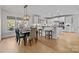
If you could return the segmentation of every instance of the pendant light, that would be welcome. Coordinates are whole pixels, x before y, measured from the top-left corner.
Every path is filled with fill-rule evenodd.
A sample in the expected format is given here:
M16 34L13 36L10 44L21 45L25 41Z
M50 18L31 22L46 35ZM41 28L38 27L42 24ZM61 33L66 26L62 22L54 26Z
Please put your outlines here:
M24 15L23 19L25 20L29 20L30 18L29 14L28 16L27 13L27 9L28 5L25 5L24 8Z

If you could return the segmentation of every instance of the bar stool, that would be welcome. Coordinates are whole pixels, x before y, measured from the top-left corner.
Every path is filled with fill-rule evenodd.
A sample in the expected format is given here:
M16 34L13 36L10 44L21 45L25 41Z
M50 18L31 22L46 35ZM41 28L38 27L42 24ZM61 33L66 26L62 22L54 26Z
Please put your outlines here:
M39 36L42 36L42 29L39 29L38 32L39 32Z
M52 39L52 30L45 30L45 38L48 37L50 39Z
M48 37L48 30L45 30L45 38Z
M52 39L52 30L50 30L49 33L49 39Z

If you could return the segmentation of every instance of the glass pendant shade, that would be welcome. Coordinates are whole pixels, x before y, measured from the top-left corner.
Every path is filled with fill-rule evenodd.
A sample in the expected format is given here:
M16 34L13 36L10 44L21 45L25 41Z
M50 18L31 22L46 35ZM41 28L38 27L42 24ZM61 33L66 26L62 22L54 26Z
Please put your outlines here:
M29 20L30 18L30 16L26 15L22 18L25 20Z

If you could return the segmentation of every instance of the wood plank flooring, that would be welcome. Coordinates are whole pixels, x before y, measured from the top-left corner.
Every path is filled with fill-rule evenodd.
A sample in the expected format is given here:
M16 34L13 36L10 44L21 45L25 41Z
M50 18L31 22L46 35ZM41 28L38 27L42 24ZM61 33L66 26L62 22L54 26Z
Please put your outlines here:
M28 43L25 47L23 44L23 40L19 46L16 42L15 37L8 38L4 39L1 41L0 42L0 52L3 53L51 53L64 52L79 52L79 48L78 50L79 46L78 48L79 44L79 40L78 42L79 38L78 35L77 35L73 33L61 33L57 39L49 39L44 37L40 37L37 43L34 43L33 41L32 46L28 46L30 45ZM70 42L66 40L72 40ZM70 48L71 47L73 48Z
M43 53L47 52L46 53L50 52L54 52L55 51L51 48L50 48L47 46L43 44L38 41L37 43L33 43L32 46L28 46L30 45L28 43L26 47L25 45L24 47L23 42L19 45L16 43L15 37L10 38L5 39L1 42L0 43L0 52L16 52L14 53L18 52L23 53L27 52L31 53L29 52L33 53L31 52L35 53L39 52L40 54L41 52Z

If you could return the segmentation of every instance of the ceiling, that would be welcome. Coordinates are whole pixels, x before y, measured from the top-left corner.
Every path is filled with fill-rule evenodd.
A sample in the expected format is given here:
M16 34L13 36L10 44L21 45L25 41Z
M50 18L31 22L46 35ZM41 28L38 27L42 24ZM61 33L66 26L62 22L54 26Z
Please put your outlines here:
M23 14L24 12L24 5L4 5L0 6L3 7L1 8L7 11L14 13Z
M65 13L67 13L66 11L68 11L68 13L70 12L78 11L75 13L79 12L79 6L77 5L29 5L28 8L28 13L32 13L35 14L33 13L40 14L46 14L44 15L48 14L51 15L49 14L54 14L58 12ZM10 12L20 14L24 14L24 5L1 5L2 8Z

